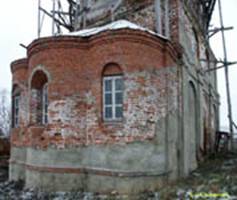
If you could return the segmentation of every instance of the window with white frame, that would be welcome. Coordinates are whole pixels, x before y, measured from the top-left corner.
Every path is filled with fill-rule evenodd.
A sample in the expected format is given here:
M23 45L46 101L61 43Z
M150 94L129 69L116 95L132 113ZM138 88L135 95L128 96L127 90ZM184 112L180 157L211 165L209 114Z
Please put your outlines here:
M103 79L103 116L105 121L111 121L122 120L123 116L123 76L105 76Z
M30 119L32 124L43 125L47 124L48 122L48 77L45 72L41 70L37 70L32 76L31 81L31 105L32 105L30 109L31 109L31 119Z
M19 105L20 97L21 96L17 95L15 97L14 95L13 102L13 127L16 128L19 126Z
M42 91L42 124L47 124L48 122L48 84L45 84Z

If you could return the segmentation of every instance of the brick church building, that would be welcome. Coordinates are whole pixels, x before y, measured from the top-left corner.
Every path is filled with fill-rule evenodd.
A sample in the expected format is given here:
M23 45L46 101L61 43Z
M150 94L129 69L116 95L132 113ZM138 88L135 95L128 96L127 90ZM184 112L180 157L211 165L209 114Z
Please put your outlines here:
M217 91L216 72L208 70L214 67L213 61L215 58L207 40L208 27L215 2L211 0L204 2L197 0L152 0L126 1L105 0L101 1L91 1L91 8L83 22L83 30L34 40L27 48L27 57L12 62L11 69L13 77L12 86L12 120L11 141L10 180L24 180L27 187L35 187L52 191L58 190L62 191L81 190L106 193L116 190L120 193L133 193L157 189L167 182L187 175L196 168L199 162L213 150L215 133L218 128L218 115L219 97ZM108 6L111 2L113 6L113 17Z

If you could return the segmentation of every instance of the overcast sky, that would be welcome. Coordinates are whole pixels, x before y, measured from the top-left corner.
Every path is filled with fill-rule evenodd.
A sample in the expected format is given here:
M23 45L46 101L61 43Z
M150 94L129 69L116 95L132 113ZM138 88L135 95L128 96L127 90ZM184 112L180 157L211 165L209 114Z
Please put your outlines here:
M9 1L2 1L0 8L0 25L1 29L0 46L0 89L5 88L10 91L11 87L11 81L10 64L13 60L24 57L26 53L25 49L19 46L20 42L27 46L33 39L37 38L37 0L21 0L19 1ZM223 12L225 26L233 26L234 30L226 32L226 36L228 53L228 61L237 61L237 0L222 0ZM225 82L223 70L218 70L218 87L221 98L221 126L228 126L227 117ZM233 110L233 118L237 123L237 104L236 106L237 98L237 65L229 66L230 70L230 75L231 91ZM220 34L217 35L212 38L212 46L217 58L222 58L223 56L222 46ZM215 26L219 26L219 17L216 9L213 16L212 24ZM42 0L45 3L51 0Z

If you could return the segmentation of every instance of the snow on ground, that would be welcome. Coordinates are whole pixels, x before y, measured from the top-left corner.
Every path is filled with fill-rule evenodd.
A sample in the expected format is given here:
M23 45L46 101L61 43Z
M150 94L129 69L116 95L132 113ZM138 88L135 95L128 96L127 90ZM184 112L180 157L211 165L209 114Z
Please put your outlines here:
M87 29L82 30L75 32L68 33L62 35L76 36L83 37L87 37L95 35L105 31L112 30L126 29L139 30L145 32L147 32L153 35L160 37L164 39L167 39L167 37L164 37L164 36L157 33L141 26L135 24L126 20L119 20L114 22L113 22L103 26Z

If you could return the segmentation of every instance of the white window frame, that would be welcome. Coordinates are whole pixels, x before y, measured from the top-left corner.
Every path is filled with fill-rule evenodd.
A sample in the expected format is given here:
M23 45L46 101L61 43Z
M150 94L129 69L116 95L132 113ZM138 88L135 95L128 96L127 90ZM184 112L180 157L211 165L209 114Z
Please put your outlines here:
M116 104L115 97L116 92L121 92L123 96L124 87L122 90L116 90L115 88L115 84L116 80L121 79L123 82L123 77L122 75L118 75L114 76L112 75L110 76L104 76L103 79L103 117L104 121L121 121L123 118L123 111L122 112L122 117L116 117L116 107L122 107L123 110L123 99L122 102L122 104ZM105 102L105 95L111 93L112 95L112 102L111 106L106 105ZM112 82L112 88L111 92L107 92L105 89L105 82L109 80L113 81ZM106 108L108 107L112 107L112 117L110 118L106 118Z
M14 128L18 128L19 126L19 109L20 99L20 95L17 95L13 97L14 99L14 109L13 124L14 122L13 126Z
M48 85L47 83L43 86L42 93L42 124L48 124ZM47 106L47 110L46 108Z

